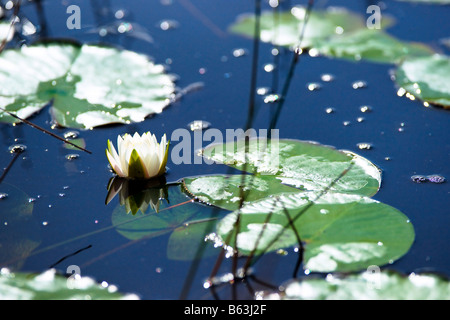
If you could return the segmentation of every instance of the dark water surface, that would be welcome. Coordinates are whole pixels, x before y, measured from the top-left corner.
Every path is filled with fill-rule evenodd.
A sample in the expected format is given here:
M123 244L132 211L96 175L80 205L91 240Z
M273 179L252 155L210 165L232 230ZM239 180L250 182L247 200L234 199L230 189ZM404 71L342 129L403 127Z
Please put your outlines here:
M117 285L121 291L137 293L142 299L178 299L193 262L168 260L166 253L168 235L131 243L111 227L111 216L118 199L105 207L106 186L112 175L108 168L105 152L107 138L115 141L118 134L151 131L158 137L186 127L192 120L205 120L221 131L243 127L246 121L250 82L252 41L227 32L228 27L240 14L253 11L253 0L93 1L42 1L49 37L76 39L83 42L103 41L152 56L157 63L168 64L169 71L179 76L177 85L182 88L194 82L203 82L205 88L187 95L161 113L141 123L125 126L111 126L80 132L92 154L64 149L59 141L25 125L13 126L0 123L1 149L0 165L6 167L11 159L8 147L19 142L28 147L12 167L3 183L14 185L35 199L33 213L34 227L25 233L41 243L21 265L21 271L42 272L70 253L90 247L54 266L63 273L69 265L80 265L81 274ZM395 86L389 77L390 65L301 56L287 100L279 120L280 137L315 141L341 149L351 150L369 159L383 170L382 187L374 198L398 209L410 218L416 230L416 239L410 251L404 257L387 267L406 273L428 270L450 275L449 236L450 184L413 183L409 177L418 174L440 174L448 179L450 175L449 112L438 108L426 108L420 102L397 96ZM439 40L448 37L450 6L415 5L403 2L386 1L383 13L393 15L398 21L388 32L402 39L423 42L445 51ZM269 254L255 265L255 276L277 286L291 277L298 256L289 250L287 255ZM114 13L121 9L125 9L127 19L146 29L153 39L153 43L119 34L101 38L97 33L86 33L101 24L115 22ZM204 258L197 266L188 297L198 299L213 299L211 293L202 287L217 258ZM226 172L226 168L218 165L174 165L169 158L167 180L174 181L186 176ZM273 75L262 70L264 65L273 62L270 45L262 44L260 53L258 87L271 86ZM81 8L82 30L69 30L66 26L68 4L77 4ZM340 5L364 15L369 2L353 0L349 1L317 1L317 6ZM254 128L268 127L272 107L259 99ZM50 130L48 108L30 120ZM291 54L287 52L280 56L280 85L284 80ZM36 24L39 20L33 5L26 5L21 10ZM162 30L159 23L164 20L177 21L176 29ZM316 91L307 91L307 83L320 82L323 88ZM367 82L367 88L354 90L351 83L360 80ZM249 54L236 58L232 53L235 48L247 49ZM372 145L371 150L360 150L356 145L364 141ZM331 82L322 82L321 74L332 74L336 78ZM220 290L221 297L230 298L230 287ZM69 161L65 158L68 153L79 153L79 158ZM361 105L369 105L373 110L369 113L360 112ZM242 286L238 297L246 299L248 291ZM68 129L54 129L55 133L62 135ZM223 267L223 273L231 270L227 261ZM326 108L334 108L334 113L325 113ZM103 7L102 15L93 10ZM254 289L264 288L254 283ZM307 1L291 1L302 4Z

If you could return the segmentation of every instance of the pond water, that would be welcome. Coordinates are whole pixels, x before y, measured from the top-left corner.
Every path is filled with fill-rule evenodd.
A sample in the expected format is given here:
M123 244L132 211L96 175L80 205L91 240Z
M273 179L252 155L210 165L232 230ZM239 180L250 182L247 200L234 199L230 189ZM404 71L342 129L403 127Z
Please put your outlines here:
M29 241L35 243L32 250L18 248L10 257L21 271L41 272L52 266L64 274L70 265L80 266L81 274L117 285L120 291L136 293L143 299L215 299L213 293L202 286L216 264L216 256L209 256L197 261L180 261L167 258L167 249L170 233L138 241L129 240L112 227L112 214L118 203L117 198L105 206L108 181L112 177L105 154L107 139L115 140L118 134L150 131L158 137L188 126L193 120L203 120L222 131L244 127L247 119L252 56L252 40L227 32L239 14L253 12L253 1L245 0L91 1L84 0L75 2L81 9L82 29L68 30L66 8L73 1L42 1L43 13L42 19L48 37L75 39L82 42L105 42L151 56L156 62L166 64L170 72L178 76L177 86L183 88L200 81L204 87L186 95L159 114L137 124L108 126L79 132L92 154L63 148L62 143L28 126L0 124L2 147L0 165L6 167L13 158L8 149L11 145L22 144L28 147L14 163L0 187L11 184L33 198L33 225L17 232L20 247ZM302 55L278 123L280 137L314 141L340 149L351 150L367 158L383 170L382 188L373 198L396 208L409 217L415 228L416 238L409 252L400 259L387 267L405 273L424 271L434 271L450 276L450 258L448 254L449 230L450 184L413 183L410 176L438 174L449 179L449 110L425 106L420 102L397 96L395 85L388 76L392 65L363 62L354 63L338 59ZM439 40L448 37L450 6L417 5L406 2L386 1L382 12L396 17L397 23L388 31L401 39L426 43L449 54ZM297 261L297 254L291 249L282 254L269 253L254 266L254 275L258 279L276 286L291 278ZM228 172L225 166L201 164L173 164L169 156L167 181L172 182L188 176ZM125 13L124 18L147 31L145 39L120 34L99 35L99 26L118 21L114 14ZM264 65L274 63L271 45L261 43L258 73L258 87L271 87L274 74L264 70ZM258 96L257 111L252 127L258 129L268 127L273 105L264 103ZM317 1L316 8L330 5L343 6L364 15L370 1L348 0L344 1ZM70 129L52 128L47 108L29 120L57 134L62 135ZM279 57L279 83L284 82L292 52L282 52ZM22 6L21 13L39 25L39 16L33 3ZM248 285L239 285L237 298L252 298ZM235 297L229 285L218 291L221 298ZM225 260L218 274L230 272L231 261ZM356 81L365 81L365 88L355 89L351 85ZM237 57L232 54L235 49L244 49L247 54ZM309 83L320 83L320 90L308 90ZM333 74L333 81L322 81L322 74ZM252 290L266 287L256 281L251 283ZM371 149L359 149L358 143L370 143ZM76 153L80 156L69 161L65 156ZM370 106L371 112L362 112L360 106ZM304 5L307 1L292 1ZM214 210L207 206L201 210ZM270 7L263 1L265 10Z

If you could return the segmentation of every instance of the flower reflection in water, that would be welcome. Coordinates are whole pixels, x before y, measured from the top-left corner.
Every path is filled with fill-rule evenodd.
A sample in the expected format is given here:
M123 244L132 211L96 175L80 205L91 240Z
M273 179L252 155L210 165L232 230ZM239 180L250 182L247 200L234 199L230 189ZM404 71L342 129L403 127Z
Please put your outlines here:
M164 199L169 204L168 187L164 176L148 180L133 180L117 177L111 178L108 184L108 193L105 202L106 205L110 203L118 193L119 197L119 201L120 205L125 207L127 214L131 212L134 216L139 211L145 213L149 207L157 213L159 210L160 204Z

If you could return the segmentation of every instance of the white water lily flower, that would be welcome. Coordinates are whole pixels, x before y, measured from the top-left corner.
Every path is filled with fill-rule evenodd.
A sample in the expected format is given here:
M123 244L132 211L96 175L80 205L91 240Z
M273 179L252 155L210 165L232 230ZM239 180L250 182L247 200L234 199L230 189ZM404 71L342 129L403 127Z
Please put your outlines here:
M165 133L159 144L154 134L148 132L140 136L137 132L132 136L126 133L123 137L119 135L117 141L118 153L109 139L108 141L108 148L106 151L107 158L114 172L120 177L134 179L148 179L159 176L165 173L168 156L169 143L166 138Z

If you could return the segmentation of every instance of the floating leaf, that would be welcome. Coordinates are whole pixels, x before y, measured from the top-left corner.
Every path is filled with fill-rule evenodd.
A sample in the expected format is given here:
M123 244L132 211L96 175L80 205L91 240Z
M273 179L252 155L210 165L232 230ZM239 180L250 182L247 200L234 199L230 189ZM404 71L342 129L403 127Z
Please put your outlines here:
M343 58L351 60L365 60L382 63L398 63L408 56L424 56L429 55L433 52L431 48L419 43L413 43L401 41L386 33L377 29L369 29L365 28L354 32L332 37L326 41L317 42L315 47L322 55L339 58Z
M343 8L333 7L324 11L311 11L301 44L303 48L310 47L315 44L317 40L325 40L337 33L348 32L365 27L364 21L361 17ZM303 26L306 13L306 8L302 6L295 6L288 12L282 12L278 14L275 21L273 12L266 11L261 14L261 41L283 46L293 46L298 44ZM250 37L254 36L255 15L247 14L239 17L237 21L229 28L232 32Z
M298 189L293 188L280 184L280 181L271 176L232 175L215 175L211 176L188 177L183 179L183 186L189 193L203 202L210 204L232 211L239 208L241 196L245 199L244 203L249 203L269 196L274 194L286 192L298 192Z
M53 268L38 275L34 274L18 272L12 273L3 267L0 273L0 300L135 300L139 298L133 294L125 294L118 292L116 287L111 285L105 287L97 283L91 278L84 276L69 278L57 274Z
M0 90L0 106L22 118L27 118L51 102L51 113L53 119L59 126L84 129L113 123L122 123L141 122L149 115L161 112L167 106L174 91L173 77L164 73L164 66L155 64L145 56L130 51L95 45L87 45L58 41L41 43L19 49L5 50L0 56L0 80L3 84ZM0 111L0 122L16 122L17 120Z
M412 273L408 276L392 271L382 271L374 269L373 270L357 274L352 274L344 276L335 276L329 275L325 279L317 278L305 278L292 280L284 284L282 291L264 293L262 299L305 300L450 300L450 285L448 279L442 277L435 274L418 274Z
M367 159L348 151L339 151L331 147L304 141L283 139L279 140L250 139L247 147L243 141L231 142L223 144L213 144L206 147L201 154L206 158L250 173L254 173L260 177L271 176L277 178L281 183L308 190L322 190L328 186L353 163L353 167L338 181L330 188L335 191L372 196L380 189L381 175L379 169ZM279 193L276 185L267 190L267 195Z
M450 57L436 54L425 57L413 58L406 59L397 69L395 75L395 80L398 86L406 90L409 94L422 100L428 103L439 105L445 108L450 108Z
M295 140L281 140L249 139L246 144L243 140L207 146L201 153L206 158L255 175L215 176L185 178L183 185L190 194L208 203L230 210L238 208L242 190L246 191L242 208L227 215L218 223L216 233L227 245L237 248L241 254L248 254L253 251L257 254L294 246L301 240L305 245L304 266L310 270L324 272L361 270L372 264L382 265L398 259L408 251L414 239L414 231L406 216L394 208L368 198L378 191L381 180L379 169L366 159L353 153L314 143ZM239 226L235 225L239 214Z
M293 246L298 244L297 234L305 246L304 259L304 268L314 271L323 272L362 270L373 264L380 266L391 262L403 256L408 251L414 240L414 230L407 217L392 207L363 196L330 192L319 197L317 192L300 192L295 194L283 194L257 201L243 207L239 212L239 233L237 237L237 246L234 240L236 236L236 222L238 211L231 213L221 220L217 227L217 232L222 239L231 239L227 244L237 248L242 254L248 254L255 249L257 254ZM295 228L289 227L292 222Z
M364 60L382 63L397 63L407 56L418 56L429 55L434 50L422 44L401 41L386 33L383 29L392 24L392 19L383 16L381 29L369 29L366 24L365 17L356 14L342 8L331 7L325 10L312 10L309 17L301 44L301 48L314 49L315 55L320 54L330 57L343 58L355 61ZM303 6L295 6L288 12L282 12L275 18L273 12L264 12L261 16L261 41L284 46L298 46L305 20L306 10ZM231 26L231 31L239 34L253 37L255 19L253 15L246 15Z

